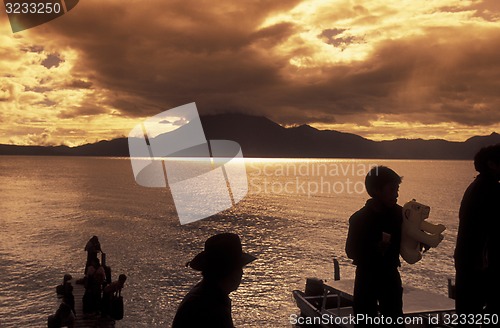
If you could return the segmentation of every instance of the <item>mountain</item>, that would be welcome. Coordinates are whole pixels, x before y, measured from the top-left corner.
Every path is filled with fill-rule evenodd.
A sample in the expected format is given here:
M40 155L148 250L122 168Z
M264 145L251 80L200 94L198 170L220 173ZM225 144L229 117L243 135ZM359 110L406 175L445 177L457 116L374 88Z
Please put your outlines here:
M207 139L223 139L234 140L240 144L244 155L248 157L329 157L362 157L375 155L373 141L351 134L328 130L318 130L307 125L303 125L296 127L285 128L264 117L249 116L240 114L221 114L221 115L201 117Z
M472 159L475 153L483 146L500 143L500 136L497 132L487 136L479 136L473 137L463 142L453 142L437 139L432 140L414 139L397 139L389 141L373 141L354 134L346 133L330 130L318 130L307 125L286 128L264 117L246 115L242 114L222 114L201 117L203 128L207 139L221 139L234 140L240 144L245 157L276 157L305 158L309 157L322 158L375 158L398 159ZM78 156L129 156L127 138L119 138L108 141L103 141L71 148L66 146L56 146L50 147L34 146L0 145L0 155L55 155Z

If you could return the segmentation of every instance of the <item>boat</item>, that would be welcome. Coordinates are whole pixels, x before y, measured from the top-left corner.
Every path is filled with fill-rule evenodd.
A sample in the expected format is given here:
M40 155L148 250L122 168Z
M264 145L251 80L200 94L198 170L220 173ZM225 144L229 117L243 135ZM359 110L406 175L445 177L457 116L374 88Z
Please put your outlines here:
M353 308L353 301L354 279L340 279L338 262L334 259L336 271L334 281L327 285L319 278L307 278L305 291L296 290L292 292L301 314L290 316L290 322L298 327L321 327L325 328L338 327L353 327L355 323L363 322L378 325L390 324L392 319L386 317L366 318L361 315L354 315ZM436 293L403 284L403 321L407 327L453 327L452 321L455 310L455 303L453 299Z

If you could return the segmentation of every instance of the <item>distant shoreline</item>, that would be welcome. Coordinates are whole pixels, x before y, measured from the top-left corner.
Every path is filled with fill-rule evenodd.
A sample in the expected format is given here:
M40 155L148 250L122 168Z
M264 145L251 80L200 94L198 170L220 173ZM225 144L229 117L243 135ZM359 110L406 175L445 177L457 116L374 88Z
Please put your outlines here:
M353 159L450 160L471 160L480 148L489 145L500 143L500 134L494 132L489 135L472 137L462 142L450 141L439 139L424 140L420 139L397 139L386 141L375 141L364 138L358 135L330 130L319 130L306 125L286 128L264 117L235 114L222 114L202 117L201 118L206 140L232 140L239 144L245 158L320 158L329 159L334 158ZM69 156L122 157L129 157L129 138L123 137L116 139L73 147L63 145L57 146L25 146L0 144L0 155ZM160 135L155 138L160 138L165 135Z
M414 161L465 161L470 162L474 159L446 158L396 158L398 157L390 158L367 158L339 157L244 157L244 161L259 161L274 160L278 161L293 160L356 160L365 161L372 160L395 161L405 161L409 160ZM130 156L120 156L98 155L82 155L60 154L0 154L0 157L66 157L79 158L100 158L123 159L130 159ZM188 158L179 157L179 159L190 160L195 158L186 159ZM212 157L216 159L220 157ZM176 157L170 157L173 159ZM143 159L149 159L148 157Z

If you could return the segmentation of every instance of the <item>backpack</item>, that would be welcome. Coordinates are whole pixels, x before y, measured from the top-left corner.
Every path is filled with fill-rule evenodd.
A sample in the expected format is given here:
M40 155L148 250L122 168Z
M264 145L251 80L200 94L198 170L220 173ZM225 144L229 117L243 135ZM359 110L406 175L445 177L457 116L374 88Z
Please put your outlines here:
M124 315L124 309L123 298L121 295L121 290L117 291L119 292L114 293L114 294L111 299L110 306L110 316L115 320L119 320L123 319Z

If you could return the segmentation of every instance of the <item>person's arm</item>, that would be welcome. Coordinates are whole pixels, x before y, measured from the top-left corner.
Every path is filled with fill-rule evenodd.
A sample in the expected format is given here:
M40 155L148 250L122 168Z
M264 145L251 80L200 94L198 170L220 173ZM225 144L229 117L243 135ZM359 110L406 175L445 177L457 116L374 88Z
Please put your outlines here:
M355 261L359 258L359 234L357 226L354 221L354 217L351 217L349 221L348 235L347 236L345 250L348 257L349 258Z
M346 243L346 250L347 256L358 263L355 264L372 262L377 259L380 255L379 243L382 237L377 235L379 229L375 229L368 218L355 214L350 220L348 235Z
M112 294L119 290L119 285L117 281L113 282L112 282L109 284L104 288L104 292L108 294Z

